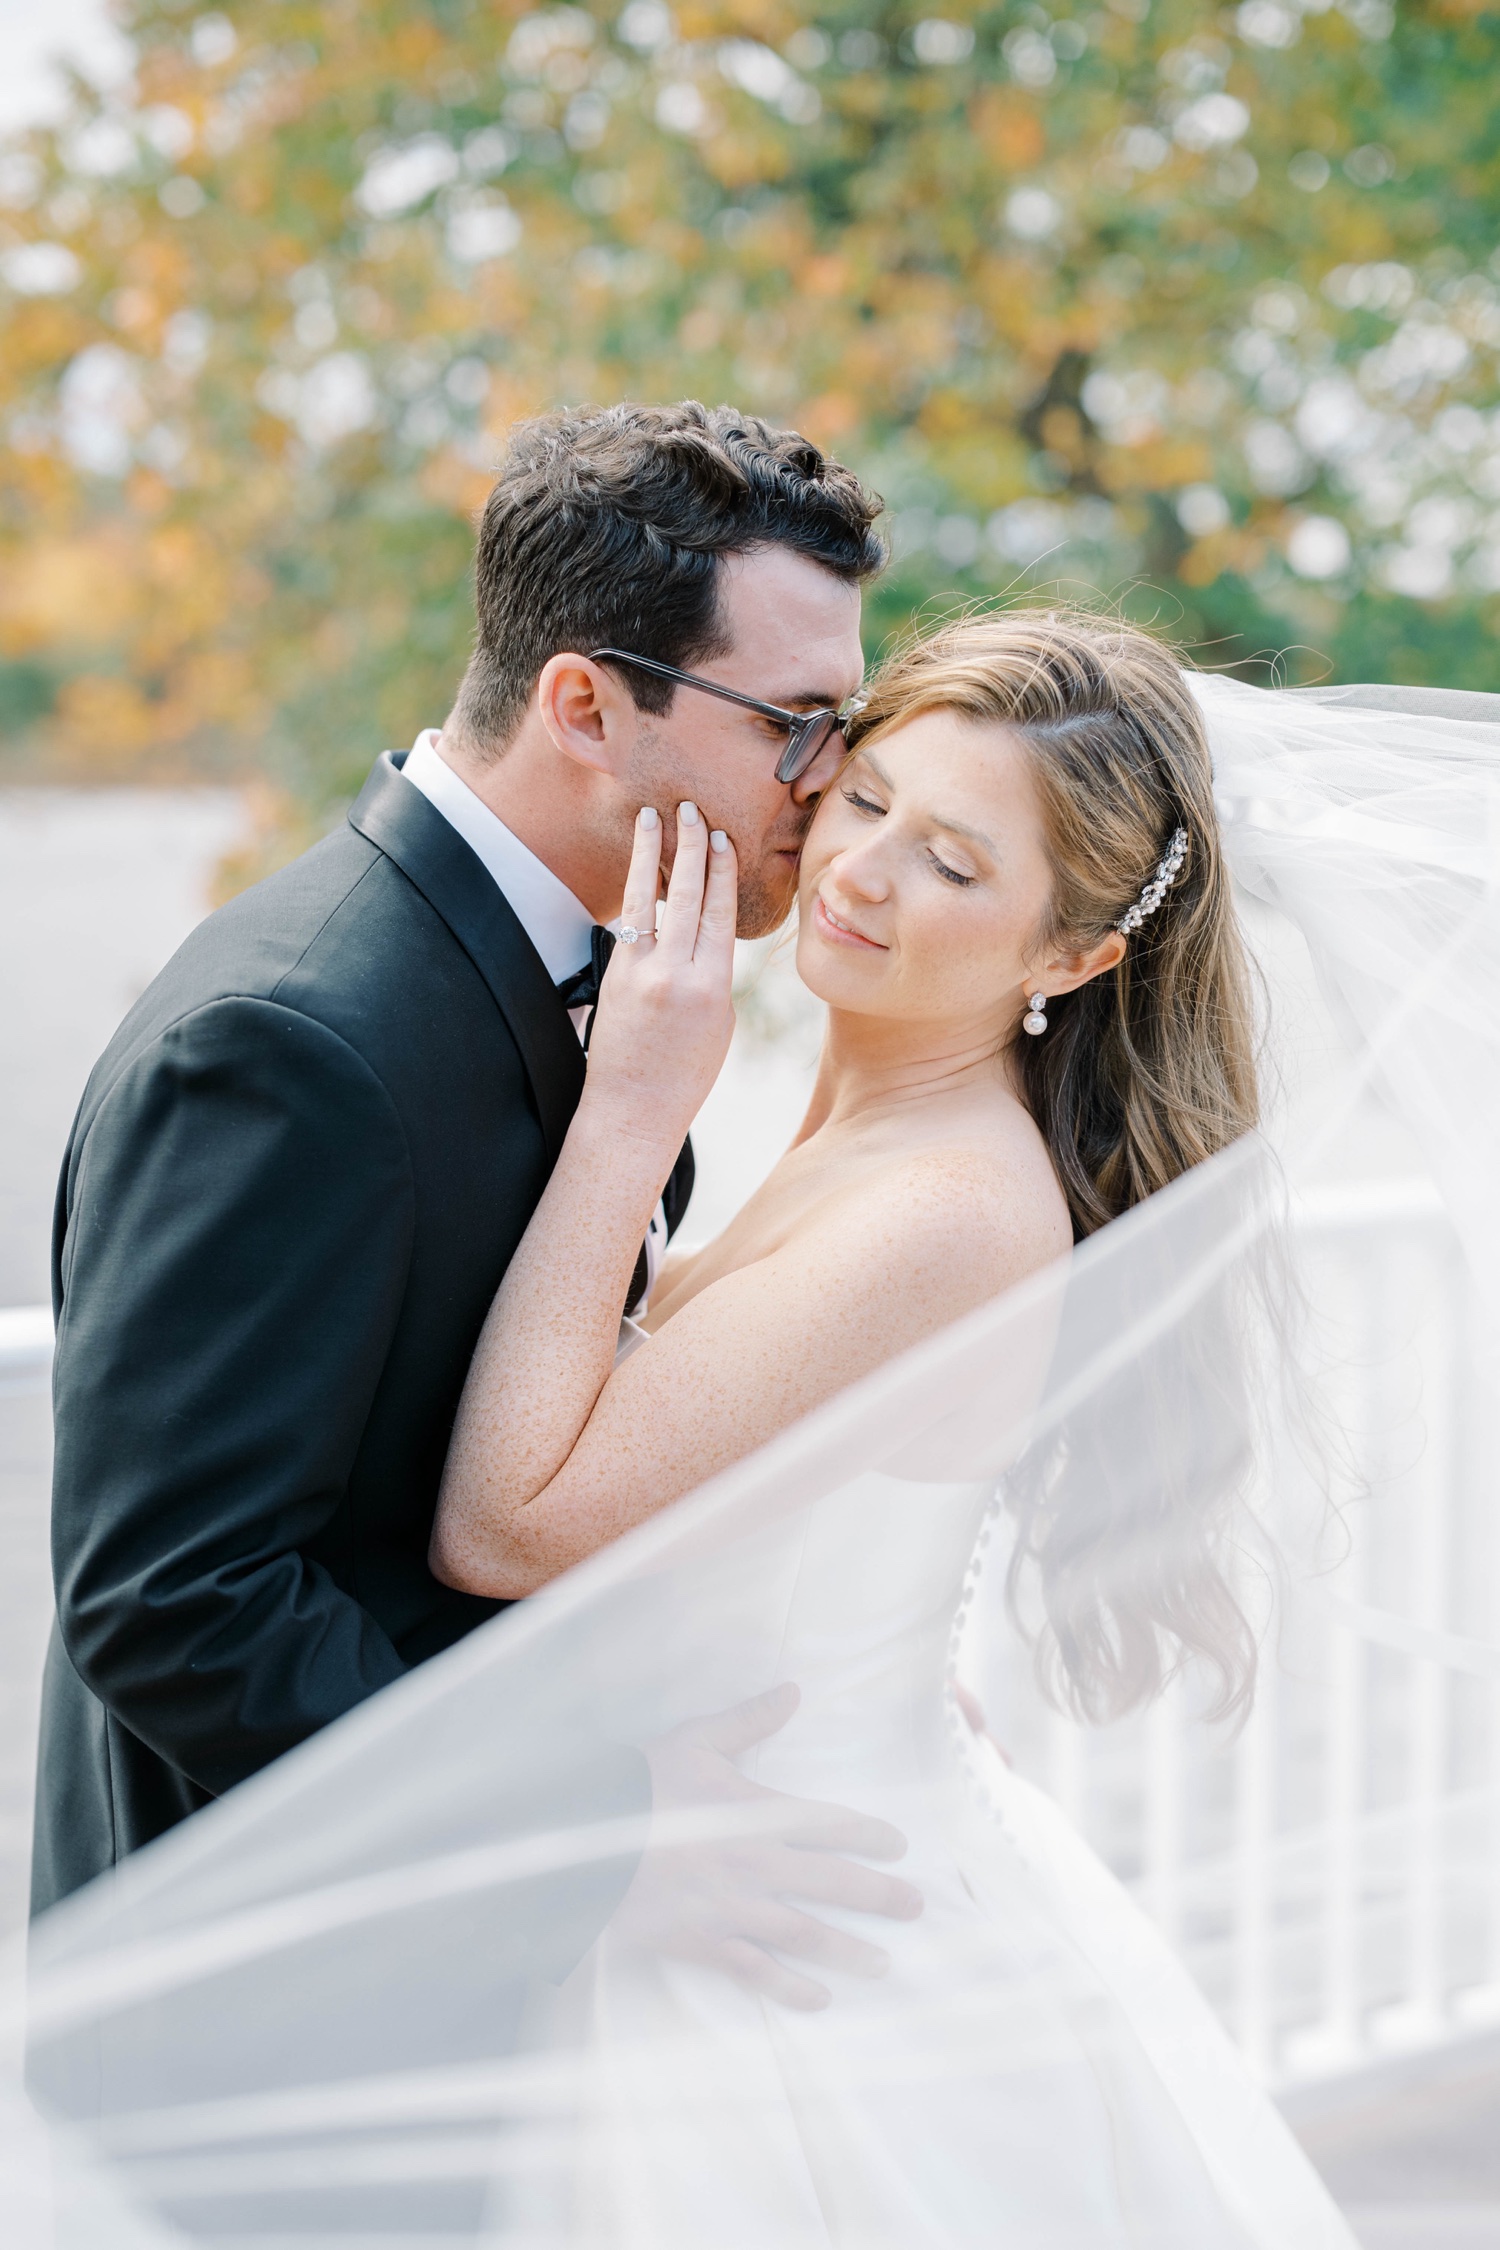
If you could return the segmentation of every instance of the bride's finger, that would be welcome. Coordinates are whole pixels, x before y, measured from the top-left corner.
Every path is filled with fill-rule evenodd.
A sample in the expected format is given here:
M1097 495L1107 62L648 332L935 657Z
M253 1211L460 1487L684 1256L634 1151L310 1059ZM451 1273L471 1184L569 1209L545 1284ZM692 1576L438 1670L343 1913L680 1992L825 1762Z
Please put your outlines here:
M620 920L621 930L633 929L644 936L655 936L662 835L661 821L655 807L643 806L637 816Z
M676 850L667 889L666 903L658 931L661 947L669 956L686 961L692 958L697 935L704 888L704 866L708 849L707 829L697 805L688 802L679 806Z
M724 830L715 830L710 833L704 894L694 952L695 961L711 960L729 973L732 969L734 943L737 920L737 860L733 846Z

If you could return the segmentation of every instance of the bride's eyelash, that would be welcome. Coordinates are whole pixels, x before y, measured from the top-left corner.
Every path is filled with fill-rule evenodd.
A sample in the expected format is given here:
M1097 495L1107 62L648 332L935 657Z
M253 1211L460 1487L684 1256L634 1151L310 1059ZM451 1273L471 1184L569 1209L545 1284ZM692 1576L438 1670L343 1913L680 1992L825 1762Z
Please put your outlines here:
M967 888L974 885L978 878L963 874L944 863L936 854L929 853L930 864L943 879L956 886ZM853 785L845 785L841 791L847 802L862 812L882 816L887 808L864 796Z
M971 887L978 881L976 877L964 874L942 862L935 854L929 854L930 861L935 870L948 882L961 887Z

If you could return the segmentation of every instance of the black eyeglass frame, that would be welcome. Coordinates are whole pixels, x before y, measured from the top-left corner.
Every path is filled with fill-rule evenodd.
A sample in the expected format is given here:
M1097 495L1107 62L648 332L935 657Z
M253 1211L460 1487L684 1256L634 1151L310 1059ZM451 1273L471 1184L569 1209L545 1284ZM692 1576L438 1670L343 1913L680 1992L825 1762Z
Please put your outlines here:
M784 786L795 782L807 771L833 731L843 732L845 722L865 706L863 696L853 695L838 712L822 706L809 712L797 712L752 697L660 661L618 649L606 648L592 651L590 661L621 663L634 666L677 685L685 685L732 703L786 727L789 740L775 767L775 779Z

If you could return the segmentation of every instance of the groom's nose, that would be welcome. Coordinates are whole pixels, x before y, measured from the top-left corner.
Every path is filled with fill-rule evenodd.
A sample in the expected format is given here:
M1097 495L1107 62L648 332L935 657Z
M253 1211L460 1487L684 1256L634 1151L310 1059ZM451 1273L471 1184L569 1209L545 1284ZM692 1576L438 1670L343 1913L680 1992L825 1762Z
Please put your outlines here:
M810 765L790 786L791 799L800 806L813 804L834 781L848 753L842 732L835 728L820 749Z

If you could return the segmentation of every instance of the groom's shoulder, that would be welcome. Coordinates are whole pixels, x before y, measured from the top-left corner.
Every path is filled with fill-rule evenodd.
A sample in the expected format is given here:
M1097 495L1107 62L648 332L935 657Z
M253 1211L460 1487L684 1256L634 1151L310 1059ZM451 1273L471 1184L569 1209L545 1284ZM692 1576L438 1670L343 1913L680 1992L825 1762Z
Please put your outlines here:
M394 1007L399 1015L434 999L433 982L464 975L483 982L473 960L476 883L483 897L477 920L482 924L495 887L480 862L441 813L401 776L402 759L388 754L378 759L360 795L338 827L300 857L249 889L197 927L158 981L170 987L186 981L318 1011L340 991L368 1010Z
M297 982L304 1002L319 983L332 990L345 975L367 978L387 961L390 949L379 941L385 924L393 940L411 936L409 925L418 920L411 891L382 851L345 822L301 855L220 907L192 931L146 992L136 1012L156 1020L227 997L286 1001L289 981Z
M462 976L454 939L438 915L383 850L346 822L298 858L231 900L197 926L129 1012L96 1067L90 1090L94 1097L166 1034L213 1009L224 1023L223 1003L267 1004L319 1023L381 1070L383 1052L400 1033L401 1019L422 1001L433 974L444 985Z
M304 993L311 987L387 975L394 982L400 978L400 947L440 940L441 924L382 849L345 821L302 855L237 896L198 926L168 966L244 995L287 999L289 979Z

